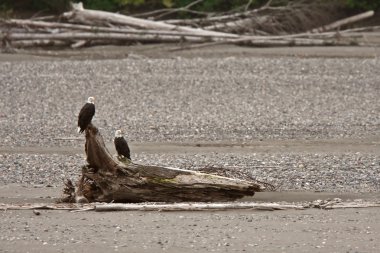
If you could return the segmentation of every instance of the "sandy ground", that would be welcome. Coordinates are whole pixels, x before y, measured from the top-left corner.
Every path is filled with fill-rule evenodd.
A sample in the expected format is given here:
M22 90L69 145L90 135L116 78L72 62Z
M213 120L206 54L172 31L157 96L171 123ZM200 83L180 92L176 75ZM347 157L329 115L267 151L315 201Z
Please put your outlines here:
M66 211L42 211L40 216L35 216L32 211L8 211L1 214L2 221L1 252L163 252L340 252L377 252L379 247L378 234L380 230L378 209L363 209L357 210L344 210L326 211L316 210L265 212L240 211L228 212L172 212L166 213L156 212L88 213L70 213Z
M102 59L124 59L129 57L133 59L152 58L156 59L163 58L176 58L180 57L187 58L200 58L240 57L244 58L249 57L277 57L286 56L304 58L312 57L344 58L378 58L380 54L380 48L376 47L307 47L286 47L264 48L255 48L225 45L216 46L211 48L202 48L198 49L171 51L179 47L169 44L154 44L152 45L120 47L114 46L99 46L92 48L87 48L79 50L66 50L60 51L31 49L33 50L21 50L16 54L0 54L0 60L13 61L44 60L71 59L75 60Z
M40 215L35 215L31 210L19 211L10 210L1 212L1 243L0 252L84 252L89 250L95 252L230 252L377 252L380 245L377 239L380 228L379 208L366 208L365 209L323 210L316 209L275 211L248 211L182 212L111 212L107 213L56 211L40 210ZM0 187L0 203L52 203L61 189L54 188L8 185ZM260 201L267 202L278 201L295 202L339 197L344 200L361 198L368 200L380 198L379 193L365 194L341 194L331 193L293 192L265 193L259 193L252 199L247 197L241 201Z
M0 252L204 252L377 252L380 247L378 236L380 232L380 213L378 208L322 211L318 209L277 211L273 212L263 211L174 212L147 212L73 213L66 211L41 211L41 215L37 216L31 211L1 211L0 224ZM245 156L251 159L253 153L257 159L272 155L308 156L317 155L315 163L323 164L326 154L337 157L361 157L368 160L368 166L373 163L372 172L376 172L380 155L380 134L378 130L378 116L374 116L368 126L359 129L354 123L336 132L318 133L315 139L300 131L300 138L290 138L286 135L265 139L256 138L244 143L236 139L199 140L193 141L183 140L168 142L149 142L144 139L132 141L131 147L137 160L152 163L157 159L168 164L179 157L193 157L195 153L206 157ZM351 59L365 59L360 62L374 61L373 66L378 67L379 48L357 48L353 47L335 48L300 48L254 49L222 46L212 50L179 51L168 54L156 50L157 46L124 48L100 48L83 51L51 52L30 52L14 55L0 54L0 61L13 66L27 62L51 61L55 64L62 59L68 60L108 59L133 58L138 60L153 58L213 58L220 59L226 57L274 58L285 57L290 61L307 58L315 59L337 58L349 63ZM2 179L5 183L0 188L0 203L52 203L60 196L61 186L58 178L51 180L51 184L34 184L15 179ZM252 200L248 198L242 201L285 201L289 203L331 198L380 200L380 189L359 184L357 189L348 187L344 192L317 192L312 188L308 190L276 192L272 193L257 193ZM17 155L28 158L31 165L40 155L48 157L69 157L82 155L82 145L80 140L64 142L60 145L52 147L41 142L13 143L15 144L0 143L0 154L3 159ZM8 130L16 127L1 113L0 122L12 139L19 132ZM379 83L379 79L374 75L369 75L369 82ZM2 72L2 81L7 82L12 79ZM369 106L373 105L377 100L371 97L368 101ZM341 132L346 132L353 129L353 134L340 136ZM7 170L1 170L1 177L7 177ZM355 69L349 64L350 70L355 78ZM272 136L276 124L267 133ZM22 129L27 134L35 130L31 129ZM379 183L378 178L374 178L374 186ZM361 112L357 111L353 116L359 117ZM378 113L376 105L372 113ZM160 46L165 49L171 46Z

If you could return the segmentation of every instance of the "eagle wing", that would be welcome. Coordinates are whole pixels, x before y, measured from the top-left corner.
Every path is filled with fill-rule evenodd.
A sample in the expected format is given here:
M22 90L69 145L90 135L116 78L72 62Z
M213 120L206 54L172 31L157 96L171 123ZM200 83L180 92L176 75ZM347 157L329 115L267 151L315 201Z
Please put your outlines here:
M122 137L117 137L119 138L115 138L114 141L115 147L118 154L119 155L121 155L129 159L131 159L130 156L130 150L127 141Z
M78 127L80 127L81 131L82 133L90 123L95 113L95 105L90 103L86 103L82 108L78 116Z

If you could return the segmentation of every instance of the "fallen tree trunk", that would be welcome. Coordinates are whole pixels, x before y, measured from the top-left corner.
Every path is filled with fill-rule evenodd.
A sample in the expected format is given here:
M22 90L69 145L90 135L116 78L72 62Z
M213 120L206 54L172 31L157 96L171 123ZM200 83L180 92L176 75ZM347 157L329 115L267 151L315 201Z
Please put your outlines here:
M174 25L165 23L160 21L154 21L143 19L136 18L119 14L102 11L94 10L87 10L82 7L74 7L74 11L67 12L62 15L65 18L73 22L77 22L82 23L94 25L92 24L116 24L128 26L141 29L168 30L186 32L191 32L195 34L204 35L227 36L231 38L235 38L239 36L238 35L219 32L211 31L206 31L206 30Z
M188 170L155 166L151 166L136 164L127 159L122 160L118 160L113 157L106 148L102 138L98 130L95 126L91 125L86 129L86 141L85 148L88 165L82 166L82 175L74 194L71 183L66 184L65 194L69 196L63 199L64 202L142 202L151 201L156 202L209 201L225 201L234 200L246 196L252 196L257 191L262 191L265 187L255 182L235 179Z

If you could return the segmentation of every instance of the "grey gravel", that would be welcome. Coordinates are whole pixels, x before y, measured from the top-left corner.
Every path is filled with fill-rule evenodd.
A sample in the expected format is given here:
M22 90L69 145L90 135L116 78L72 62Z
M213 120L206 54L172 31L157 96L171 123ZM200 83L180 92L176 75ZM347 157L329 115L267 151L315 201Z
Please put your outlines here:
M111 141L115 129L120 127L126 130L129 142L176 142L189 143L222 141L227 142L246 143L263 139L284 140L367 139L380 134L380 105L378 101L380 93L380 81L378 76L380 65L379 59L343 58L305 58L289 57L267 58L239 58L230 57L209 59L196 58L154 59L135 59L91 61L33 61L0 62L0 146L13 148L22 147L54 147L59 146L82 147L83 141L70 139L84 136L76 134L77 114L89 95L96 97L96 113L93 123L99 127L106 141ZM208 164L248 171L257 179L273 183L281 190L298 190L352 192L366 192L379 191L380 179L379 154L343 152L339 154L277 153L215 153L160 154L138 153L132 155L134 162L197 169ZM4 151L0 156L0 183L5 184L60 185L65 178L75 179L80 174L80 166L85 163L84 155L40 154L8 154Z
M231 57L216 59L135 59L92 61L48 61L26 62L0 62L0 129L0 145L7 146L66 146L78 145L76 141L56 140L65 137L76 136L77 114L89 96L95 96L97 109L94 122L102 131L107 140L111 140L114 130L121 127L127 131L130 140L138 142L151 141L211 141L224 140L241 142L262 139L307 139L355 137L365 136L380 132L379 104L380 84L378 73L380 63L377 59L289 58L238 58Z
M162 166L166 165L175 167L188 168L196 170L208 165L232 170L231 176L234 177L234 171L236 171L236 178L239 178L240 171L247 172L254 178L258 180L271 183L280 190L291 191L297 190L316 191L339 192L376 192L380 190L380 157L373 155L353 154L338 155L316 154L268 154L260 153L258 154L210 153L208 154L180 155L144 155L137 161L144 164L151 163Z
M81 171L80 166L85 164L85 159L84 155L72 155L68 156L58 155L41 155L19 154L0 154L0 184L10 184L14 183L26 185L45 186L62 186L64 180L69 178L76 180L79 176Z
M230 169L232 177L241 178L239 172L248 172L253 178L274 184L281 191L296 191L294 190L337 192L378 192L380 188L380 156L358 154L336 155L309 154L305 155L291 154L266 154L262 153L256 154L213 153L203 154L152 154L140 153L133 156L135 163L192 169L197 170L207 165ZM80 166L85 163L84 155L52 155L4 154L0 157L0 184L18 183L19 184L61 186L63 181L68 178L76 181L80 175Z

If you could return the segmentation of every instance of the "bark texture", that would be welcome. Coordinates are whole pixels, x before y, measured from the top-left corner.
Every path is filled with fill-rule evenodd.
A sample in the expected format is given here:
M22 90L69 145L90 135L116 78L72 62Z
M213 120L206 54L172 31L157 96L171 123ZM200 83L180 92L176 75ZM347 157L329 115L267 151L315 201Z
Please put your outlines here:
M255 182L247 181L182 169L136 164L127 159L118 160L117 156L114 156L107 150L102 137L99 131L94 125L90 125L86 130L86 138L85 149L88 164L82 167L82 176L74 192L72 186L68 182L69 189L63 191L68 195L64 201L69 202L144 202L148 201L153 202L214 201L229 201L248 196L252 196L257 191L262 191L266 187Z

